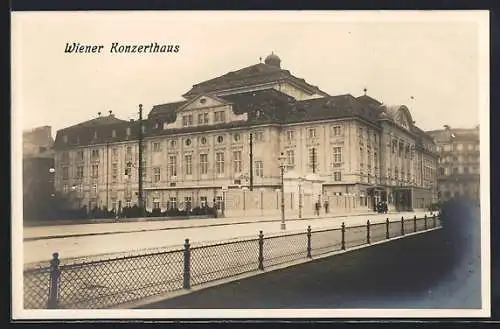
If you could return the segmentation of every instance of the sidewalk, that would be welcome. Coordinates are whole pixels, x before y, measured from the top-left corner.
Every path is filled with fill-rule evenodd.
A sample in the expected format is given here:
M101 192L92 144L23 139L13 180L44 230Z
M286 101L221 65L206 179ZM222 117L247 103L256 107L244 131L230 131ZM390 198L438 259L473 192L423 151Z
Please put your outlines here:
M255 216L257 217L230 218L232 217L218 218L185 219L177 220L168 219L162 220L157 219L155 220L127 221L119 221L90 224L71 224L43 226L29 227L24 227L24 241L85 236L140 232L170 230L216 226L235 225L264 222L279 222L282 218L274 216L269 217ZM321 214L318 216L307 216L299 219L298 216L290 217L286 217L286 222L293 221L308 220L358 216L367 216L375 214L373 211L353 211L338 213ZM141 224L141 228L138 228L137 224Z

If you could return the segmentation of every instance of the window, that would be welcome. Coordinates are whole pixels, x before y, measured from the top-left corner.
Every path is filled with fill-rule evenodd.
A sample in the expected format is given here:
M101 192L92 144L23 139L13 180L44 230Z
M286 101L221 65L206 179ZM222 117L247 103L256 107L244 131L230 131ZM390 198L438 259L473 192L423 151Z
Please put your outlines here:
M458 172L458 168L454 167L456 168L453 168L453 174L458 174L459 170Z
M93 149L91 152L92 159L93 157L94 159L99 157L99 151L98 149Z
M61 156L61 162L64 163L68 163L69 161L69 156L68 152L63 152Z
M264 135L262 131L260 131L252 133L253 137L253 140L257 141L255 142L260 142L264 141Z
M177 160L176 156L169 156L169 164L168 168L169 172L169 177L177 176Z
M458 145L457 143L457 149L458 151L462 151L463 149L463 144L459 143Z
M286 153L287 165L289 169L293 169L295 164L295 160L294 151L292 150L287 150Z
M192 143L191 138L190 140L189 138L185 140L185 144L186 146L190 146Z
M210 123L209 122L208 117L208 113L202 113L198 114L198 125L202 125Z
M205 196L200 196L200 206L202 207L206 207L208 206L207 197Z
M208 155L206 154L200 154L200 172L202 175L206 175L208 172Z
M182 118L182 125L185 127L192 126L193 124L193 115L191 114L187 115L184 115Z
M76 178L79 179L83 179L84 175L84 167L82 166L78 166L77 169L76 174Z
M63 167L62 170L62 179L65 180L69 179L69 168L67 167Z
M233 136L233 137L234 142L239 142L241 139L241 135L239 133L235 133Z
M204 145L208 142L207 141L206 137L201 137L201 140L200 141L202 145Z
M126 154L128 155L132 155L132 147L131 146L127 146L126 150Z
M343 180L341 178L341 172L334 172L334 181L339 181Z
M218 111L214 112L214 122L217 123L221 123L225 122L225 112L223 111Z
M161 143L157 142L154 142L153 145L153 152L161 152Z
M290 142L294 141L295 137L295 131L293 130L288 130L287 133L286 137L288 142Z
M314 128L309 128L307 131L307 133L308 139L312 139L316 138L316 129Z
M69 188L67 184L64 184L63 188L63 192L66 193L68 193Z
M84 161L84 152L82 151L78 151L77 154L77 161L81 162Z
M132 173L132 163L130 162L126 164L128 165L127 166L125 170L125 175L130 177Z
M263 177L263 161L255 161L255 176L258 177Z
M132 128L128 127L126 129L126 135L129 136L131 135L131 129Z
M170 197L168 202L167 203L167 209L177 209L177 198L175 197Z
M241 156L242 152L240 151L234 151L233 154L233 172L236 173L241 173Z
M224 153L222 152L217 152L216 155L216 173L220 175L220 174L224 174Z
M68 136L64 135L66 136L63 136L63 142L66 144L68 141Z
M342 127L340 126L333 126L332 128L332 132L333 136L341 136L342 134Z
M474 148L473 144L468 144L468 150L473 150Z
M185 174L188 175L192 175L192 155L185 155Z
M176 148L177 144L176 140L171 140L170 143L170 147L172 148Z
M116 136L116 131L114 128L112 131L112 137L115 138Z
M96 139L98 138L98 133L99 132L95 131L94 132L93 138Z
M153 209L160 209L160 201L159 203L158 199L153 199L153 204L152 202Z
M159 167L155 167L154 169L153 167L153 182L156 183L160 182L161 178L161 171Z
M217 141L220 145L221 142L222 144L224 140L223 136L217 136Z
M464 174L469 174L469 168L468 167L464 167L463 170L464 170Z
M317 155L317 150L314 148L310 148L309 151L309 157L308 155L309 161L309 167L314 169L315 171L318 156Z
M112 180L115 181L117 180L118 174L118 166L115 162L113 165L112 163Z
M342 148L340 147L334 147L333 150L333 162L336 163L341 163L342 161Z
M185 211L186 210L191 210L192 206L192 197L188 196L184 198Z
M112 148L112 153L111 151L112 155L112 158L117 158L118 156L118 149L116 148Z
M222 208L223 204L223 197L221 196L217 196L216 199L217 208L220 209Z
M97 178L99 173L99 169L98 165L92 165L92 176L90 177L95 178Z

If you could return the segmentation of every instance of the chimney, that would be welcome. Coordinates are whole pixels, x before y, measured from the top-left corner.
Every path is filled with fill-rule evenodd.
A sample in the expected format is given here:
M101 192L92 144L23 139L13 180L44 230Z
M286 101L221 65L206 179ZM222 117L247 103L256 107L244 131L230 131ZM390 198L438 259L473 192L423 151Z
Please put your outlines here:
M101 112L98 112L98 117L101 117Z

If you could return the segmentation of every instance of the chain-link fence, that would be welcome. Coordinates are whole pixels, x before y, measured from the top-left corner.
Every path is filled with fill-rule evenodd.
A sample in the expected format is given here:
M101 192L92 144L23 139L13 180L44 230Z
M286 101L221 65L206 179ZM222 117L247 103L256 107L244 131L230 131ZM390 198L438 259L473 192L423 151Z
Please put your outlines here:
M106 259L66 262L62 264L55 252L53 259L48 265L24 270L23 286L24 290L24 309L61 308L65 309L102 308L118 307L150 297L189 288L193 286L275 266L377 242L392 238L441 226L439 218L435 217L414 218L374 223L367 221L366 225L346 227L343 222L341 228L325 229L312 231L310 227L304 232L271 236L264 236L262 230L257 238L250 238L203 245L191 246L187 238L183 248L127 255Z

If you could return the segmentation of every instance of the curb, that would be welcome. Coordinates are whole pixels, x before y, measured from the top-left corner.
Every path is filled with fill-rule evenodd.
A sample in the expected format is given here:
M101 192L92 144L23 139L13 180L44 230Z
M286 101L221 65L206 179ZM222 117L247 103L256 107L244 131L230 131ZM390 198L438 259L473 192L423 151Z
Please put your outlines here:
M280 222L282 219L271 219L267 220L248 221L225 223L208 224L204 224L188 226L174 227L170 227L154 229L145 229L125 231L102 232L86 233L78 234L56 235L44 236L22 238L24 242L33 241L77 237L104 235L118 234L147 232L152 231L163 231L181 229L199 228L206 227L211 227L233 225L249 224L254 223L276 222ZM293 221L311 220L318 219L324 219L344 217L349 217L368 216L372 214L371 212L369 213L356 214L346 215L339 215L328 217L312 217L296 219L291 219L287 220L288 222Z

